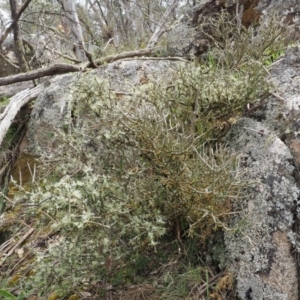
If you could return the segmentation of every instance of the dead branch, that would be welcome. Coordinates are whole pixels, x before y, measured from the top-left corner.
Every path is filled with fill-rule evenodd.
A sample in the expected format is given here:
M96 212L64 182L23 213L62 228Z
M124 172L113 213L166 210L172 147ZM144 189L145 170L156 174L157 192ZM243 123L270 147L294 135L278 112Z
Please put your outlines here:
M0 78L0 86L12 84L13 83L27 81L40 78L42 77L63 74L82 71L87 68L91 68L95 65L101 65L105 63L109 63L118 60L126 58L134 57L138 57L146 55L150 55L153 51L153 49L141 49L143 50L130 51L115 55L108 56L94 61L94 64L89 62L78 65L62 64L56 64L52 66L43 68L25 73L23 73L7 77Z
M78 66L74 65L66 64L55 64L55 65L48 67L43 68L25 73L23 73L7 77L0 78L0 86L18 82L26 81L35 79L47 76L63 74L73 72L77 72L82 70L82 68Z
M35 230L34 228L31 228L17 243L2 259L0 262L0 266L3 265L3 264L8 257L12 255L19 245L20 246Z
M86 50L86 49L83 45L83 50L85 54L85 56L88 58L89 64L92 66L90 67L97 68L97 66L93 59L92 54Z
M10 126L21 107L28 103L31 100L36 98L44 89L45 88L43 84L41 84L31 89L27 89L17 94L11 98L10 97L10 102L8 106L6 107L4 111L0 116L0 146Z
M9 98L22 91L28 88L33 88L34 86L33 82L31 81L26 81L24 82L16 83L8 85L0 86L0 99L3 98Z
M22 14L28 6L32 0L27 0L20 9L18 13L16 15L11 23L8 27L5 32L2 36L0 40L0 47L4 41L7 37L8 35L20 18Z
M15 64L9 59L4 56L6 55L3 55L0 51L0 55L3 60L4 60L10 65L17 69L20 69L20 67Z
M187 63L191 63L191 61L189 61L181 57L165 57L161 56L163 57L145 57L135 58L135 60L139 60L143 61L141 60L154 61L179 61ZM131 59L125 59L124 60L128 61Z
M95 63L99 65L106 63L109 63L126 58L139 57L152 54L153 50L155 49L151 48L153 49L148 48L150 49L145 49L137 50L126 52L119 54L107 56L103 58L96 60ZM89 62L89 65L88 63L87 67L91 67Z

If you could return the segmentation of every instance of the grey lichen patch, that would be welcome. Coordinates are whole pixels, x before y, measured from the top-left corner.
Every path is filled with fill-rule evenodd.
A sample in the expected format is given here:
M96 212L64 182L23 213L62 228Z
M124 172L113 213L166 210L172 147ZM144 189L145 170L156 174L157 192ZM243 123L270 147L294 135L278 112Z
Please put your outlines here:
M179 23L172 31L172 35L171 33L168 37L168 51L169 55L174 56L179 56L192 58L195 54L196 50L193 44L194 44L194 40L196 39L196 30L189 27L188 26L188 25L184 23Z
M245 270L241 268L239 275L238 288L239 296L243 299L276 299L280 300L284 299L289 300L294 299L298 299L297 286L297 270L294 257L290 254L290 243L286 234L286 232L277 231L273 233L272 242L275 245L276 249L273 253L269 272L253 274L248 274L248 276L243 276Z
M239 280L237 289L238 289L239 294L238 292L239 299L271 300L291 300L288 296L287 294L278 292L278 291L269 285L265 284L261 279L262 278L258 275L249 275L248 277L244 277ZM251 286L249 286L250 281L251 282ZM294 298L295 300L298 298Z
M235 211L243 211L245 220L237 218L232 221L243 223L240 234L236 236L228 236L226 241L229 255L233 267L237 273L237 291L240 299L298 299L297 277L296 264L291 253L292 249L299 249L298 235L293 230L299 216L298 210L299 202L299 147L299 91L300 75L299 71L300 61L300 49L298 45L287 50L284 58L273 65L270 74L270 80L274 85L273 94L266 100L265 117L262 123L247 119L242 119L237 123L228 137L232 146L243 153L243 165L247 168L246 177L255 181L252 188L248 189L248 194L241 203L236 203Z
M227 249L233 268L237 274L237 293L241 299L298 299L290 296L290 287L295 285L296 276L295 272L296 266L290 255L289 246L279 244L277 236L282 234L287 242L286 232L291 231L294 220L293 210L294 204L298 202L299 190L296 186L292 175L294 169L290 162L292 156L288 148L276 135L274 131L263 124L245 118L238 121L228 136L231 145L235 150L243 153L242 164L246 169L245 179L252 180L253 184L247 191L244 200L234 204L234 210L242 212L240 216L232 220L233 225L240 224L240 231L233 234L226 235L226 241ZM282 263L279 267L294 270L293 275L288 280L274 275L277 271L279 256ZM281 285L277 283L281 280Z
M276 244L277 248L273 258L271 269L268 275L264 276L264 274L262 274L263 281L265 282L274 288L282 287L282 289L287 296L288 294L288 299L297 299L297 289L294 288L297 286L297 270L295 261L295 257L286 254L290 252L291 246L289 239L287 236L286 232L277 231L273 235L272 242Z
M72 75L66 75L62 76L59 76L52 81L50 86L46 87L43 93L38 97L31 115L30 122L28 128L27 138L29 146L26 151L34 155L38 154L40 148L47 149L47 151L53 149L58 141L54 141L53 139L55 129L60 128L65 124L69 124L71 121L72 93L72 82L76 81L76 77Z

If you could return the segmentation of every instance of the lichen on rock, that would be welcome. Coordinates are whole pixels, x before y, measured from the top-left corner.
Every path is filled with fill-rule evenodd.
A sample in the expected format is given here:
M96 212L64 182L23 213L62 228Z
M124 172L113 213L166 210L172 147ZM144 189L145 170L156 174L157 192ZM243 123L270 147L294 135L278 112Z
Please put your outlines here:
M228 136L230 146L243 153L243 164L246 169L246 178L253 180L253 187L247 191L246 199L235 207L235 211L243 211L246 224L237 235L227 235L226 243L230 259L237 275L237 293L241 299L298 299L297 264L296 258L299 247L298 233L294 231L299 218L299 188L298 133L299 105L296 100L299 94L298 82L300 74L297 61L299 61L299 48L296 46L287 51L285 57L272 68L270 80L275 84L275 92L267 99L264 111L264 116L260 122L249 119L242 119L238 121ZM232 222L241 222L241 219L237 219Z

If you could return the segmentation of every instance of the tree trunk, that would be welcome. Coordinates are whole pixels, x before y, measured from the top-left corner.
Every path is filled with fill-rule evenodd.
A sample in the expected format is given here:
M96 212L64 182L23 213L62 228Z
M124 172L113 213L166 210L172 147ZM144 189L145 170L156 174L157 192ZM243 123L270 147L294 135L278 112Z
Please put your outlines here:
M74 50L76 57L79 61L83 61L86 60L85 50L84 52L85 47L83 37L82 30L77 13L75 5L75 1L71 0L60 0L61 5L62 4L70 31L74 40Z
M15 16L10 24L6 29L5 33L1 36L0 43L0 47L1 45L7 37L8 35L11 31L14 26L18 21L20 18L22 14L28 6L32 0L26 0L26 1L22 6L19 11Z
M17 21L13 26L14 43L15 47L15 51L18 61L19 66L22 73L23 72L30 70L29 69L24 53L23 48L23 44L21 39L19 39L19 25ZM12 20L16 18L17 14L17 0L10 0L10 1L11 14Z
M147 48L153 48L157 42L159 37L164 33L165 29L165 25L168 20L169 17L179 2L179 0L173 0L173 1L169 6L165 13L163 15L154 33L150 39L148 43Z

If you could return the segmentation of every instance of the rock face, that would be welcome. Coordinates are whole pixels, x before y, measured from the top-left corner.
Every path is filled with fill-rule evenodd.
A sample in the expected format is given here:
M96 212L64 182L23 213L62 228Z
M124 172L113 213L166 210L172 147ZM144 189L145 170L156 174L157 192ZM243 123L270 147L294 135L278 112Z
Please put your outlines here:
M243 211L241 217L233 220L233 224L244 221L239 234L234 235L228 234L226 240L226 245L232 268L237 275L237 293L240 299L298 299L298 290L297 273L298 265L296 252L299 248L298 225L300 216L299 203L299 134L300 101L299 92L300 74L299 70L300 56L300 50L298 46L287 51L285 58L275 65L271 73L271 79L277 88L275 94L266 99L266 109L255 116L261 121L244 118L238 121L228 136L229 143L234 149L242 154L242 165L246 171L245 178L253 180L253 186L248 189L245 199L235 205L234 211Z
M52 139L54 130L69 125L72 121L72 112L73 98L72 94L76 85L79 81L79 77L71 75L58 76L50 82L48 82L49 87L45 87L45 91L39 96L32 112L26 141L27 147L26 151L36 156L40 150L49 151L54 151L56 143L59 142ZM169 80L177 67L181 64L181 62L161 61L150 61L133 60L131 61L118 61L92 71L88 75L84 75L87 81L91 78L96 77L110 85L112 93L115 93L121 99L132 92L136 86L140 86L147 83L149 79L158 77L162 80Z
M248 189L243 200L235 204L234 211L243 211L240 217L233 220L234 225L240 226L240 232L234 235L229 233L226 238L227 253L231 261L232 268L236 274L237 282L237 293L240 299L297 299L297 268L295 257L291 253L291 244L288 237L293 235L292 229L294 221L295 207L298 202L299 190L293 177L294 168L292 164L292 156L287 146L278 138L273 130L263 123L248 119L241 119L234 127L228 136L230 145L237 151L242 153L242 164L246 172L245 178L253 180L253 187Z

